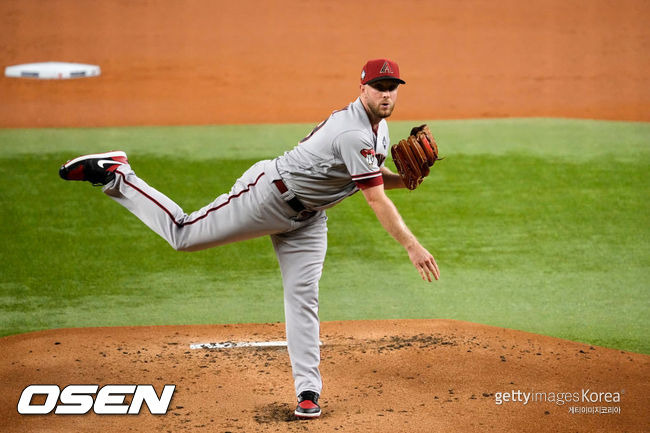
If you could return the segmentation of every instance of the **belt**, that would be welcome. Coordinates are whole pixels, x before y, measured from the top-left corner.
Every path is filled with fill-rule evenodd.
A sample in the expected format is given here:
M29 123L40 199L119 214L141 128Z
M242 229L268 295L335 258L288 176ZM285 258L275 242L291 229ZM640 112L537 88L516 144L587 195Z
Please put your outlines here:
M299 213L305 210L305 207L295 195L291 199L286 201L293 210ZM281 179L280 179L272 181L280 192L282 194L287 193L288 189L285 184Z

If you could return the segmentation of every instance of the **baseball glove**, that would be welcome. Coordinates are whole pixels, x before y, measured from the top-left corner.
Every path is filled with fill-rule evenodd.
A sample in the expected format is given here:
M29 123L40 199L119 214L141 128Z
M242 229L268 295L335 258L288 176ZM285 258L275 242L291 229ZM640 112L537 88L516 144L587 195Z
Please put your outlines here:
M408 138L400 140L398 144L391 146L391 155L401 178L406 187L410 190L414 190L424 179L430 173L430 167L439 159L437 145L427 125L422 125L412 129Z

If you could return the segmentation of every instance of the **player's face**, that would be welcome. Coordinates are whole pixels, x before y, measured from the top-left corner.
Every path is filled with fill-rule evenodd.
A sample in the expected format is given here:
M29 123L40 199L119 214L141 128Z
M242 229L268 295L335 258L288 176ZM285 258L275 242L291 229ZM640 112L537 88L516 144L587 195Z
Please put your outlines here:
M365 85L361 85L361 96L363 101L373 117L378 120L389 117L392 113L397 97L398 82L394 80L381 80Z

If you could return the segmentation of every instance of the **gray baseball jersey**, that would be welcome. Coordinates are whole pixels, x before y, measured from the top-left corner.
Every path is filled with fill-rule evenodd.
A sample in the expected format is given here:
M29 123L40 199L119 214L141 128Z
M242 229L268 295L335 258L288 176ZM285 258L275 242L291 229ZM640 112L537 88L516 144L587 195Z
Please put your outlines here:
M342 110L336 111L325 121L319 125L293 149L277 159L277 168L287 186L307 208L317 210L329 208L364 187L377 185L382 182L380 167L384 165L390 140L389 133L386 121L381 119L376 136L360 99L358 99Z

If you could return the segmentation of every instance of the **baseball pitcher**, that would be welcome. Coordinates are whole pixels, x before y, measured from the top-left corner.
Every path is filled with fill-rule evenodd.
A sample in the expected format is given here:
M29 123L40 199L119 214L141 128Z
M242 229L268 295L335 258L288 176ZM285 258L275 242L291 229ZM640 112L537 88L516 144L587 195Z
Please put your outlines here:
M385 190L395 188L416 188L429 173L429 169L438 158L438 149L429 129L424 125L414 128L410 136L390 148L399 173L394 173L384 166L390 144L389 130L385 119L391 115L398 95L398 86L406 83L400 78L399 66L388 58L367 61L361 72L360 97L321 123L293 149L274 159L257 162L236 181L229 192L221 195L208 205L188 215L176 203L138 177L129 164L125 152L117 151L81 156L65 163L58 172L64 180L80 180L103 186L102 191L130 211L178 251L195 251L269 234L277 256L283 280L286 333L298 404L294 414L301 418L317 418L322 413L318 402L321 391L318 302L319 284L327 247L326 209L360 190L385 230L403 246L422 279L428 281L439 278L439 269L433 257L409 230Z

